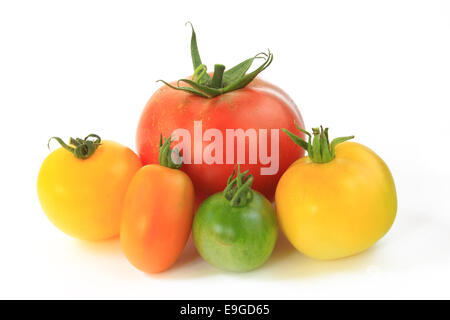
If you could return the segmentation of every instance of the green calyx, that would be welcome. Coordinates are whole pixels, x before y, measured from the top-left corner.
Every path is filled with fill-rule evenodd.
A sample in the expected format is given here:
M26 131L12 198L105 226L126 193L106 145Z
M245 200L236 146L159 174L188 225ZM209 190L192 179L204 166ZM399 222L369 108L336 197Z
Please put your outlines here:
M64 149L70 152L78 159L84 160L88 158L94 154L98 147L101 143L101 139L98 135L94 134L89 134L85 139L77 138L70 138L69 143L70 144L66 144L61 138L57 137L51 137L48 142L48 147L50 150L50 143L52 139L56 140ZM93 138L93 140L90 139Z
M295 143L308 152L309 158L315 163L325 163L329 162L335 158L335 149L336 145L346 141L354 138L354 136L350 136L335 138L330 144L328 134L328 128L323 129L323 127L317 128L312 128L313 136L308 132L296 124L294 125L302 132L308 136L308 142L296 135L286 129L282 129L291 139Z
M173 141L171 137L164 139L164 143L163 141L163 137L164 136L160 135L159 159L159 165L167 167L173 169L177 169L181 168L182 164L182 160L178 150L177 149L173 150L169 147ZM173 155L177 156L174 162Z
M273 59L273 54L269 51L266 53L262 52L240 63L229 70L225 70L225 66L221 64L216 64L214 68L214 73L212 77L207 73L207 68L202 62L197 45L196 34L191 23L187 22L191 25L192 30L191 45L191 55L194 69L194 73L191 79L179 79L176 86L174 86L162 80L157 80L162 82L173 89L185 91L205 98L212 98L222 94L243 88L249 84L256 76L270 65ZM263 59L264 61L257 69L250 73L246 74L255 59ZM187 84L187 86L181 86L182 83Z
M239 163L234 168L232 174L228 177L227 185L223 192L225 198L230 202L231 206L238 207L244 206L252 200L253 196L253 192L251 188L253 181L253 175L249 174L249 169L241 173Z

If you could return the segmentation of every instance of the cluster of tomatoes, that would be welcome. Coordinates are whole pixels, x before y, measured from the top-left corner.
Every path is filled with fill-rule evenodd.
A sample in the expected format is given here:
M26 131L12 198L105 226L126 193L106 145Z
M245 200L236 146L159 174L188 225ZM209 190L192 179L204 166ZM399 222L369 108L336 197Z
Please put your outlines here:
M262 265L270 256L275 246L279 226L294 247L308 256L319 259L334 259L349 256L365 250L387 233L395 218L397 207L396 191L392 175L383 160L367 147L351 141L352 136L329 140L328 129L313 128L311 133L305 130L302 118L295 104L281 89L255 77L271 64L272 53L261 53L228 70L222 65L216 65L212 74L207 72L198 52L195 32L192 27L191 49L194 72L192 77L167 84L155 92L144 109L137 129L137 147L139 156L127 147L92 134L83 139L71 137L68 143L54 136L61 146L47 157L41 167L38 178L38 194L41 205L51 222L64 232L76 238L87 240L102 240L120 235L121 246L128 260L138 269L151 273L160 272L169 268L181 254L191 233L199 253L209 263L223 269L233 271L249 271ZM271 175L262 175L260 169L268 163L261 158L249 164L236 165L228 162L208 163L204 162L182 163L180 152L172 147L172 133L180 128L195 136L197 132L194 123L200 121L205 129L225 134L228 129L255 130L257 137L263 132L282 129L277 141L278 171ZM255 59L263 59L263 63L254 72L247 72ZM197 146L189 144L182 150L193 155ZM221 150L214 150L215 156L229 151L223 145ZM211 152L208 145L200 146L200 152ZM237 143L232 150L237 155Z

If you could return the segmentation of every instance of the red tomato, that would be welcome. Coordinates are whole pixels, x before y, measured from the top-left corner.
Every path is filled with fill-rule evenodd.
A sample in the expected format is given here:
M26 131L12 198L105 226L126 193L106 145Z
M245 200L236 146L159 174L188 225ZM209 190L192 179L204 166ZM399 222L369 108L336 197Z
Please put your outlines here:
M271 143L270 129L276 129L285 128L291 131L296 130L294 122L304 128L301 115L294 103L283 90L263 80L256 78L246 87L211 98L206 98L165 86L158 89L149 100L141 116L137 131L137 149L144 164L158 163L160 134L167 136L171 135L175 129L184 128L190 132L191 138L191 149L192 161L194 157L194 121L202 121L203 134L209 128L219 129L224 138L223 145L223 154L224 164L213 163L189 164L184 162L182 170L186 172L192 180L195 188L197 205L208 196L224 189L228 176L236 163L237 147L236 142L234 148L234 159L233 163L226 164L226 129L256 129L258 139L260 135L259 129L268 129L267 140L267 149L270 157ZM279 132L279 154L279 163L277 172L272 175L262 175L260 169L271 165L262 163L258 155L256 164L249 164L249 139L246 137L246 163L240 165L243 171L249 169L254 176L253 188L262 193L272 202L276 186L279 179L291 163L304 155L304 151L299 148L294 148L288 136ZM203 142L202 153L210 142ZM261 146L258 142L258 153Z

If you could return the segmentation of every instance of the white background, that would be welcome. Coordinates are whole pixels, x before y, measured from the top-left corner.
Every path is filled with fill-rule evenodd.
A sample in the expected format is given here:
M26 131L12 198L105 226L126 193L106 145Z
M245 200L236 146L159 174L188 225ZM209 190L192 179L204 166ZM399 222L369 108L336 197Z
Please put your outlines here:
M449 136L448 132L450 99L450 1L444 1L75 1L16 1L0 1L0 95L1 129L0 184L1 188L0 229L0 298L365 298L450 298ZM397 184L399 204L397 218L391 231L371 249L355 257L329 262L314 261L296 252L282 237L269 262L257 271L243 274L224 273L210 266L197 255L191 242L172 270L158 275L146 275L133 268L122 254L117 240L97 243L86 243L69 238L51 225L39 205L36 193L36 178L41 163L48 154L46 143L50 136L83 136L94 131L106 139L115 140L133 148L137 122L145 103L159 85L157 79L174 80L192 73L189 52L190 29L183 24L189 20L195 25L203 61L211 68L215 62L231 66L269 47L274 54L274 63L263 73L263 78L280 86L296 101L308 127L323 124L329 126L333 136L356 134L356 140L374 149L390 166Z

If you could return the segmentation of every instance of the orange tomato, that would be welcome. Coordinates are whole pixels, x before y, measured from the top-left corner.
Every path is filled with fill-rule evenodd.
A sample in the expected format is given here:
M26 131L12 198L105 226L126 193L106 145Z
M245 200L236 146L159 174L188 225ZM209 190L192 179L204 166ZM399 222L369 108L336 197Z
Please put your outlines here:
M159 165L153 164L142 167L133 178L126 193L122 217L120 239L122 248L128 260L137 268L144 272L153 273L161 272L169 268L177 259L184 248L190 234L194 213L194 187L189 177L180 170Z

